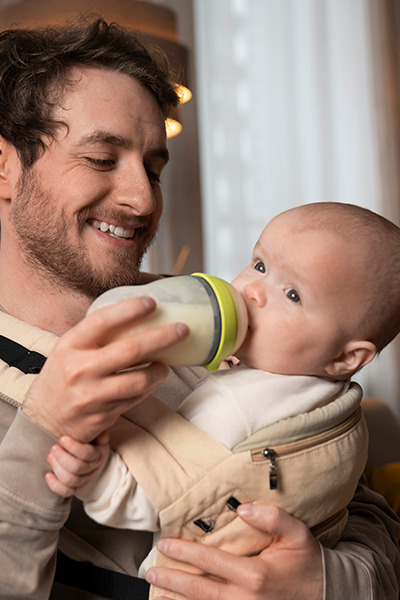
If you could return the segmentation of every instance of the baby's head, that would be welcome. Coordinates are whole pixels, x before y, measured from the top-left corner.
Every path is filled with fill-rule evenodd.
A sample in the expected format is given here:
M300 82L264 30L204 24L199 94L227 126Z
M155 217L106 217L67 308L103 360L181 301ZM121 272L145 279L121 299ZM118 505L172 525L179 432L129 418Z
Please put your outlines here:
M243 344L235 355L248 366L282 374L313 375L337 379L347 379L373 359L400 331L400 229L382 217L366 209L351 205L336 203L316 203L295 208L280 214L267 225L255 246L251 262L232 283L245 299L249 314L249 332Z

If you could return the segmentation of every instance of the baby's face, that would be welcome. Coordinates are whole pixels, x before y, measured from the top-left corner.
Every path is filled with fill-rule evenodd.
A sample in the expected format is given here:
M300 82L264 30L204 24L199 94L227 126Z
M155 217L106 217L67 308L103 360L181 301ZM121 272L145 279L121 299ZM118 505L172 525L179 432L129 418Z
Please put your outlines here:
M276 373L327 376L326 366L341 354L345 344L350 340L351 325L356 314L358 300L362 301L364 287L361 274L354 267L354 262L349 254L349 246L344 244L342 240L326 231L306 227L296 210L281 214L267 225L256 244L251 262L232 283L241 294L246 304L249 315L249 327L247 337L235 355L246 365Z

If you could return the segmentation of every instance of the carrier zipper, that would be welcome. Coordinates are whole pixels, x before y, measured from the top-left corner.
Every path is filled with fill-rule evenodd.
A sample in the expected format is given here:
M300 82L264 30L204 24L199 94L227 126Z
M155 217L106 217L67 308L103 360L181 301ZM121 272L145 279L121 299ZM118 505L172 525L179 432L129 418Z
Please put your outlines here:
M278 486L278 471L276 463L276 458L277 454L275 450L271 448L264 448L262 451L263 456L269 461L270 470L269 473L269 486L271 490L275 490Z
M317 435L292 442L276 446L274 448L266 447L251 450L251 457L253 462L260 462L269 461L270 470L269 475L269 481L270 489L274 490L278 489L278 466L276 463L276 458L287 456L307 449L312 447L329 441L339 436L344 434L356 425L360 420L362 416L362 411L360 405L354 413L343 422L327 431L317 434Z

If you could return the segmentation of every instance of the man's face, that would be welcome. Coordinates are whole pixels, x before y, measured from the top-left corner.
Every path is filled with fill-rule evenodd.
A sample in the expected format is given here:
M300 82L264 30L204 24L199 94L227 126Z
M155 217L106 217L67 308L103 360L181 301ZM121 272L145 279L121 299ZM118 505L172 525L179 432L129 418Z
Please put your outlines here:
M296 210L276 217L264 230L256 244L251 262L232 283L241 294L247 306L249 315L249 327L247 337L235 356L250 367L283 374L329 376L325 368L341 355L345 345L352 339L351 335L356 318L355 312L358 306L363 306L365 289L361 275L354 267L353 257L342 241L329 232L307 227L302 221Z
M80 82L63 97L62 106L55 111L55 118L67 124L67 129L61 125L57 137L32 168L21 175L11 207L11 220L16 233L16 243L34 269L39 270L55 284L93 298L112 286L134 284L143 254L155 235L162 210L162 196L159 178L168 158L163 114L154 97L140 83L125 75L98 69L75 69L71 76Z

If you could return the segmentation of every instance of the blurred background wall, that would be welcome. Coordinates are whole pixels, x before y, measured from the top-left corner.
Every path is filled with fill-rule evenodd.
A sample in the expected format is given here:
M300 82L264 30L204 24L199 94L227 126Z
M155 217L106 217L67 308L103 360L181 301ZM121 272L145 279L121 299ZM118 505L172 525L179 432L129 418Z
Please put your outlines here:
M137 5L143 4L167 10L164 21L173 22L173 39L187 50L188 84L193 93L193 99L181 107L179 118L183 126L181 134L169 140L171 160L163 178L165 210L157 241L151 250L144 266L154 272L171 272L175 268L186 274L201 269L230 280L248 263L254 243L267 222L283 210L304 203L319 201L351 202L375 210L400 225L399 169L400 161L400 13L398 0L156 0L144 2L124 0L0 0L0 27L4 28L13 23L32 23L64 20L79 11L96 13L134 28L141 26ZM400 417L400 344L395 342L357 376L366 394L382 397Z

